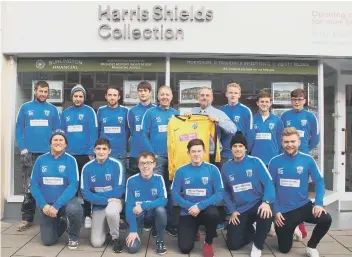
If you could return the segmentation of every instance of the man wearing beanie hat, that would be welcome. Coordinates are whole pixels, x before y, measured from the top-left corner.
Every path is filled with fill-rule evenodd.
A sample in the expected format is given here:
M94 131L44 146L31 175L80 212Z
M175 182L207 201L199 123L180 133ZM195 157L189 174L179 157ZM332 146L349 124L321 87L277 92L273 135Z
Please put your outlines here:
M77 191L79 182L77 162L73 156L65 152L67 141L64 131L60 130L55 130L50 139L50 143L51 151L38 157L34 165L31 181L31 192L41 210L40 213L40 231L42 243L46 246L54 245L59 239L63 233L67 230L69 240L68 245L68 249L76 249L78 245L83 212L82 207L75 196Z
M247 148L247 140L239 130L231 139L231 149L233 158L224 164L222 168L222 174L225 191L224 201L227 208L231 215L227 232L227 245L230 250L237 250L248 244L253 240L253 244L251 254L252 257L259 257L272 222L272 216L271 205L275 199L275 192L272 179L264 163L259 158L250 156L246 154ZM253 225L256 221L256 229L255 231Z
M71 94L73 105L63 111L61 118L62 129L66 134L68 142L67 152L74 156L76 158L80 175L84 165L91 159L94 157L94 144L98 136L98 128L97 117L93 108L84 104L84 101L86 97L86 90L79 84L71 89ZM84 207L85 225L86 229L91 227L91 204L84 200Z

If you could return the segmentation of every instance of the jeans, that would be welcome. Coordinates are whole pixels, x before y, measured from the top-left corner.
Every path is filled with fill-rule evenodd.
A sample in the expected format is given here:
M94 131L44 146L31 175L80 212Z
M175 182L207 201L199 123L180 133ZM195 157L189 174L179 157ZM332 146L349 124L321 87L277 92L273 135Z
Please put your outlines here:
M156 208L151 210L142 212L141 214L137 215L136 219L137 221L137 232L141 240L142 233L142 229L145 221L150 222L153 218L154 216L154 221L157 235L156 237L156 241L164 241L164 237L165 229L167 222L167 216L165 208L160 206ZM130 247L128 247L128 251L131 253L137 253L141 246L141 241L137 240L135 240L134 244Z
M70 240L75 241L79 240L80 233L80 229L82 225L83 210L76 197L74 197L64 206L60 208L55 218L50 217L44 214L42 210L40 212L40 227L41 239L42 243L46 246L50 246L56 243L59 239L66 229ZM61 219L62 216L65 219ZM66 217L68 220L68 225L67 222Z

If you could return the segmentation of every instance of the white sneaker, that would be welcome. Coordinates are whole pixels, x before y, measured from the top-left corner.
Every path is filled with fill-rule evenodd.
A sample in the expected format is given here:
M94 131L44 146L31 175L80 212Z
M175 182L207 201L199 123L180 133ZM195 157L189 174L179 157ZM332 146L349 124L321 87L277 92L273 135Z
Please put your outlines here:
M293 238L294 241L298 241L301 242L303 238L302 236L302 232L300 231L298 225L295 229L294 233Z
M306 249L306 253L308 257L318 257L320 256L318 251L317 250L317 249L307 247Z
M251 255L249 256L254 257L261 257L261 250L260 250L257 248L256 247L254 244L254 242L252 246Z
M86 228L91 228L91 222L92 224L91 218L87 216L85 219L84 226Z
M277 236L276 235L275 228L274 227L274 223L272 223L271 226L269 233L268 231L268 236L273 237Z

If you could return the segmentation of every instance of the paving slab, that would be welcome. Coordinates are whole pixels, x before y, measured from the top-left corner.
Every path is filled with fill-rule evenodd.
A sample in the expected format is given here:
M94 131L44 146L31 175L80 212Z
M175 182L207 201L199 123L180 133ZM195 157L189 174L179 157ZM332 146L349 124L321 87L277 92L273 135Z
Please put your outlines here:
M332 236L352 236L352 230L330 230L332 231L328 231L328 234Z
M86 256L93 257L98 257L102 256L102 252L94 251L89 251L85 250L87 251L75 250L71 250L66 247L66 248L61 251L57 256L58 257L88 257Z
M278 252L279 251L274 251L274 253L275 257L302 257L306 256L306 248L292 248L290 252L286 254ZM322 257L322 255L319 256Z
M352 248L352 236L334 236L334 239L347 248Z
M17 250L18 252L19 247L15 247L7 248L2 247L1 250L1 257L9 257L13 255Z
M11 226L15 224L13 222L1 221L0 227L2 228L6 228Z
M321 255L330 254L341 255L345 254L349 254L351 253L348 249L337 242L321 242L318 246L317 248L319 252Z
M40 226L35 225L30 227L26 230L21 232L17 231L17 227L18 226L14 225L5 230L2 234L19 235L32 235L34 236L40 233Z
M52 246L45 246L38 242L29 242L20 249L14 256L37 256L54 257L58 255L63 249L63 248L67 245L62 243L58 243Z
M34 236L32 235L10 235L2 234L1 237L1 246L4 247L15 247L19 248L21 247L31 240Z

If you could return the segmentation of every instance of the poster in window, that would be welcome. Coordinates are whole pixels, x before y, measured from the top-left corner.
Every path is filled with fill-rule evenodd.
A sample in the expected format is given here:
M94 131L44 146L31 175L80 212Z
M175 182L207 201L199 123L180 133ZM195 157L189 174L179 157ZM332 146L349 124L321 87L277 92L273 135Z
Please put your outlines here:
M299 82L273 82L272 85L272 92L273 104L286 105L291 105L291 97L290 95L293 90L298 89L298 88L303 89L303 83Z
M135 104L139 103L139 100L137 87L141 80L124 80L123 85L123 95L124 93L123 100L124 104ZM156 81L147 81L151 84L152 88L151 97L151 102L153 103L155 102L156 86Z
M64 96L64 81L57 81L49 80L45 80L49 85L49 90L48 95L47 102L52 103L62 103L64 99L63 94ZM33 80L32 83L32 99L34 99L34 95L35 85L38 81L39 80Z
M318 90L317 85L316 87L314 83L308 83L308 106L312 108L317 108L318 106Z
M179 93L179 103L198 103L198 95L201 88L206 87L211 88L212 84L213 83L209 80L180 80L179 83L180 88Z
M287 111L291 109L288 108L273 108L271 111L272 113L279 117L281 117L282 114Z

